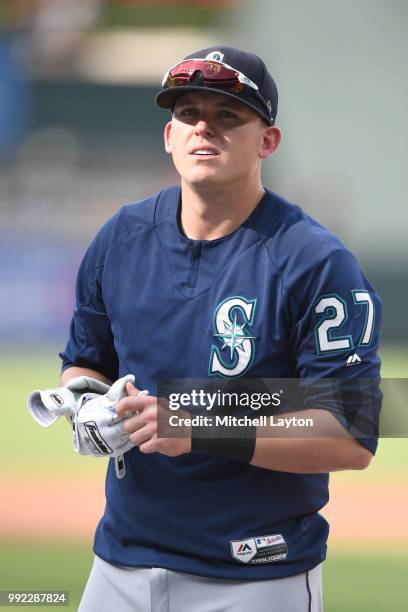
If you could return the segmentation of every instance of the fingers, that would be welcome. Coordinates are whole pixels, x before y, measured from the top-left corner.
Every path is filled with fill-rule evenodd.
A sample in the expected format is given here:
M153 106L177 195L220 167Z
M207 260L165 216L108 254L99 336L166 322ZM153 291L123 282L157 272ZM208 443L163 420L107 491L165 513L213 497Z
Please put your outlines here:
M143 411L138 413L137 415L131 416L127 418L123 422L124 430L130 434L142 428L148 424L152 424L155 431L157 430L157 407L155 403L153 405L145 407Z
M157 439L157 435L156 429L153 423L149 423L144 426L131 434L130 438L133 443L140 448L143 444L153 439Z
M156 398L149 396L138 394L139 392L133 387L136 391L136 393L132 393L127 397L126 397L119 402L116 408L116 412L119 418L125 416L125 413L129 413L142 412L146 407L156 403Z
M145 406L144 410L138 414L123 421L123 428L128 434L133 443L139 447L150 440L157 438L157 405L155 401L153 405Z
M145 389L146 390L140 390L134 386L132 382L127 382L125 386L126 391L128 396L134 396L143 395L141 396L149 395L149 391Z
M157 452L170 457L174 457L191 452L191 438L160 438L155 434L149 439L139 444L139 449L142 453L147 454Z
M147 454L157 452L159 451L158 443L158 439L155 435L154 437L139 445L139 449L142 453Z
M136 396L139 394L139 390L135 387L133 383L129 382L127 382L126 385L126 391L129 397L130 396Z
M188 431L185 438L166 438L158 437L158 423L159 415L168 412L167 407L162 405L163 403L160 398L144 395L140 395L138 390L129 382L127 388L128 396L119 402L116 410L119 418L125 417L122 423L124 430L133 444L138 447L141 452L146 454L157 452L172 457L191 452L191 435Z
M136 415L134 416L126 418L124 421L121 421L123 425L124 430L129 434L130 434L145 426L147 422L146 419L142 419L140 415Z

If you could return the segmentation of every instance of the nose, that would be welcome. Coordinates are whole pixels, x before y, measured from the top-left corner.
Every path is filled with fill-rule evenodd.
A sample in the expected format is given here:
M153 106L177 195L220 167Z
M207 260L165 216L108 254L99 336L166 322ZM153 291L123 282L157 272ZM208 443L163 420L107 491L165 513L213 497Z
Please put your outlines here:
M195 131L198 136L205 134L213 134L214 132L214 127L210 121L209 122L208 117L201 117L197 122L195 125Z

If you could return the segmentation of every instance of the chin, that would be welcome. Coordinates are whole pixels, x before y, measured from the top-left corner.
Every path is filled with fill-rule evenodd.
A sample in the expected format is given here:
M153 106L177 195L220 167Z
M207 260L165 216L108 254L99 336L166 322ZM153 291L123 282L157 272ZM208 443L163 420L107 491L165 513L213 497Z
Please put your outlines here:
M205 178L200 179L202 180L197 180L189 181L189 184L194 188L198 190L208 189L216 187L219 188L223 185L223 180L222 182L219 178L217 181L217 177L209 177Z
M208 185L219 184L225 182L225 177L222 173L218 172L212 172L206 170L202 172L194 172L184 176L184 180L192 185L201 186L208 184Z

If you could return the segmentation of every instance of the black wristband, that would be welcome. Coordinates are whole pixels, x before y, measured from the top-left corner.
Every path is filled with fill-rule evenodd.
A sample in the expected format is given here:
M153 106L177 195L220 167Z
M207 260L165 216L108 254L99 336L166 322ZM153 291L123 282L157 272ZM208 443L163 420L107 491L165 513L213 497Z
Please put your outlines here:
M235 427L221 426L216 427L192 426L191 433L191 445L192 451L197 451L206 452L213 455L227 459L231 459L249 464L255 451L256 439L256 426Z

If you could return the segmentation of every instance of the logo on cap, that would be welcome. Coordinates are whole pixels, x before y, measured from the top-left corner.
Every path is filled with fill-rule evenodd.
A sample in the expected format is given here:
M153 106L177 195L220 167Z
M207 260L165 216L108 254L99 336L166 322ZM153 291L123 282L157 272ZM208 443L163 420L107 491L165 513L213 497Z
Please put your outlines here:
M213 51L207 55L205 59L221 62L222 62L224 58L224 54L219 51Z
M272 105L270 99L269 101L268 99L267 104L269 111L269 112L272 116Z

